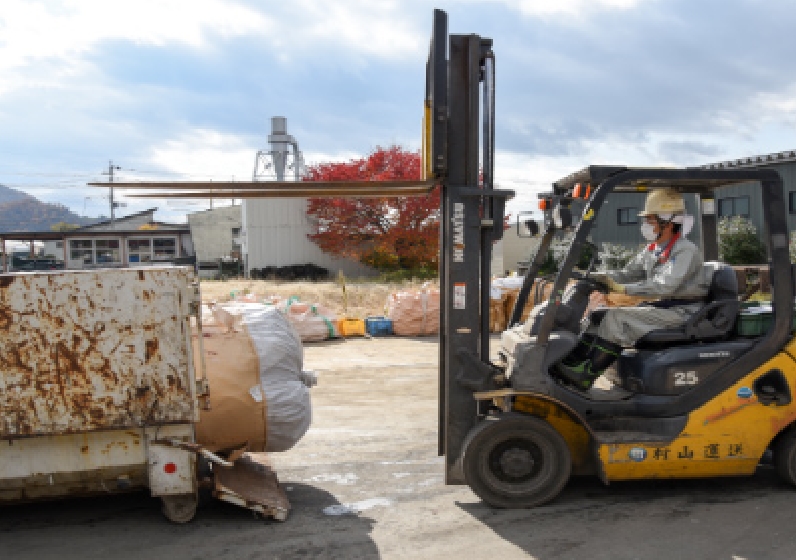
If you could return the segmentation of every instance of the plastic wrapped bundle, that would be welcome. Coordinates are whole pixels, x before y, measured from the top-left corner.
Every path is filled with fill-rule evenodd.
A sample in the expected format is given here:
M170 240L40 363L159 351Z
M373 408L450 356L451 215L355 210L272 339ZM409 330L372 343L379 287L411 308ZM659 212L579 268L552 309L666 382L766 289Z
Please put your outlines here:
M285 309L285 314L303 342L313 342L326 340L338 336L337 327L337 320L333 313L318 305L312 305L295 301L289 301Z
M203 337L205 361L210 389L211 411L202 411L197 430L197 441L213 450L231 449L247 444L250 451L284 452L295 445L307 431L311 422L311 403L308 385L312 385L312 377L303 372L303 350L299 336L286 317L273 306L251 303L234 303L215 309L216 324L207 326ZM201 367L197 359L197 372Z
M507 319L505 309L505 303L508 297L500 285L499 286L494 279L490 291L490 303L489 318L490 332L495 333L505 331Z
M439 333L440 292L436 288L425 288L418 291L405 291L392 294L388 297L387 308L387 317L392 320L394 334L404 336L419 336L435 334Z

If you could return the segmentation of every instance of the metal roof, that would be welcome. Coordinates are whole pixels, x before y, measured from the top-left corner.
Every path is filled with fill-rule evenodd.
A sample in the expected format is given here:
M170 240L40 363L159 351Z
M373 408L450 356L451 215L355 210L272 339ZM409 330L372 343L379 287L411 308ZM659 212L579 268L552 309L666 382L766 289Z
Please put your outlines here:
M576 183L598 185L613 175L623 175L623 181L614 188L614 192L645 192L652 188L672 187L681 192L705 193L717 188L731 184L758 181L766 177L769 172L761 169L755 169L750 166L744 169L738 168L631 168L608 166L589 166L560 180L553 184L554 192L563 194L570 190ZM540 193L540 197L547 196Z
M157 207L153 207L148 209L114 219L114 220L109 219L101 221L78 228L76 229L83 230L89 230L94 227L101 226L109 225L113 223L118 223L135 218L143 216L147 214L154 214L155 211L157 211Z
M756 167L791 162L796 161L796 149L768 154L752 156L733 160L707 164L700 166L703 169L726 169L750 167Z

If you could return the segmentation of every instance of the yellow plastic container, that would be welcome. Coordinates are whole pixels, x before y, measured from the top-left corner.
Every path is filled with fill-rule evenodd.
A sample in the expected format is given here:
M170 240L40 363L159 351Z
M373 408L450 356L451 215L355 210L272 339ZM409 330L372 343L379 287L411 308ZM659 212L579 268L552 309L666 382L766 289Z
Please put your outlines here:
M364 336L366 331L364 320L349 318L344 318L342 319L338 319L337 324L337 328L339 335L343 337L356 336Z

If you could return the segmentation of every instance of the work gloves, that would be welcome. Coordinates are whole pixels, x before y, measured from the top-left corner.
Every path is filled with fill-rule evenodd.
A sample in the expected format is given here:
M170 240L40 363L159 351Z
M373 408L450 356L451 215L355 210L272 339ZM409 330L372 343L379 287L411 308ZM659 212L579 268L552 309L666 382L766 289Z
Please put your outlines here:
M626 289L625 285L619 283L614 280L608 274L600 273L591 274L591 278L596 281L602 284L611 292L622 294L626 294Z

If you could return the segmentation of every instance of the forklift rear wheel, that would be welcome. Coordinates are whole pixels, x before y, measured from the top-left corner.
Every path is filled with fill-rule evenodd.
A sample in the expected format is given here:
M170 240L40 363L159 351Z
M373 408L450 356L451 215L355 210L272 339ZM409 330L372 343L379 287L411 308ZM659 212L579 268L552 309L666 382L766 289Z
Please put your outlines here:
M177 524L182 524L190 522L194 517L196 513L198 504L198 497L194 494L189 494L185 495L178 495L162 496L162 514L170 521Z
M486 503L496 508L531 508L548 502L558 495L568 481L571 471L571 456L566 442L558 432L542 419L518 414L507 414L497 419L486 419L471 432L464 444L462 462L465 479L470 488Z
M778 474L786 481L791 484L796 485L796 429L791 428L779 438L774 449L774 460Z

